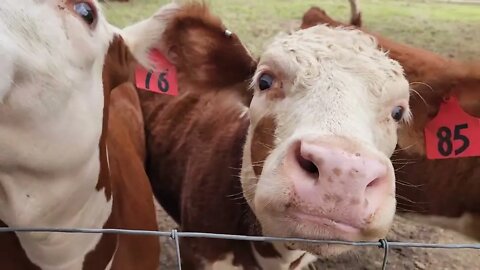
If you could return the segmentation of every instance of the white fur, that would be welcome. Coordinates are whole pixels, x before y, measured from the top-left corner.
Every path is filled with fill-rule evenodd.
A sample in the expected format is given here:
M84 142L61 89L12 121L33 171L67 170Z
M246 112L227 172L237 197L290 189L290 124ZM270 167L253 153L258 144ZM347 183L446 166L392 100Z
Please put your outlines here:
M165 28L165 22L176 8L176 4L167 5L158 11L152 20L141 22L123 31L109 24L104 17L97 2L92 1L97 8L98 19L94 27L89 26L73 12L72 5L74 1L52 0L2 0L0 11L0 89L0 206L0 219L11 227L61 227L102 228L111 213L112 200L107 200L104 190L96 190L100 167L99 156L99 143L102 127L104 101L102 79L102 70L106 52L115 33L122 34L131 51L141 64L149 66L148 53L151 47L159 47L160 38ZM101 234L18 233L20 242L30 260L43 269L81 269L86 254L94 249L100 239ZM113 257L107 268L111 267Z
M234 266L233 263L234 257L232 253L228 253L222 260L219 260L212 263L205 263L204 265L204 269L207 270L243 270L244 268L240 266Z
M11 227L69 227L102 228L111 212L112 202L106 198L104 190L96 191L99 172L99 139L101 134L104 102L102 80L102 69L105 55L115 30L107 23L100 10L97 25L93 30L88 26L66 6L65 1L55 0L2 0L0 11L0 53L2 58L0 93L0 219ZM85 255L95 247L102 235L96 234L18 233L20 242L30 260L43 269L81 269Z
M281 256L280 258L266 258L260 255L252 245L252 249L254 252L254 256L261 268L262 269L267 269L290 270L301 270L306 268L310 264L314 262L317 258L313 255L301 250L290 250L286 248L284 244L274 243L273 245L275 249ZM301 255L305 254L302 258L301 262L295 269L290 269L291 264L301 256Z
M130 49L140 63L146 67L152 67L152 63L148 58L148 54L151 48L156 48L162 50L161 45L161 39L164 32L166 24L180 7L180 5L174 1L163 6L152 16L142 21L122 29L122 35L124 38Z
M409 115L408 102L409 95L408 84L400 65L378 49L374 38L357 30L339 28L333 29L323 24L288 35L279 35L266 49L260 60L259 66L251 86L255 86L260 75L264 72L272 73L281 86L276 90L284 92L285 98L274 100L268 99L268 91L255 90L249 113L251 122L243 155L242 180L243 190L252 191L243 194L262 225L263 233L274 236L290 236L325 238L334 236L297 223L283 214L285 204L290 201L293 195L291 180L281 170L289 146L298 139L313 138L341 138L356 146L359 151L380 160L389 166L388 190L381 207L376 212L371 226L386 230L392 221L395 210L395 189L393 169L389 159L394 150L397 140L396 132L398 125L391 117L391 110L398 105L405 106L407 120ZM276 119L275 144L263 167L262 173L258 179L252 170L251 149L253 134L258 122L266 116L272 116ZM335 247L328 246L321 249L327 253L334 251ZM354 235L352 240L362 240L362 235Z

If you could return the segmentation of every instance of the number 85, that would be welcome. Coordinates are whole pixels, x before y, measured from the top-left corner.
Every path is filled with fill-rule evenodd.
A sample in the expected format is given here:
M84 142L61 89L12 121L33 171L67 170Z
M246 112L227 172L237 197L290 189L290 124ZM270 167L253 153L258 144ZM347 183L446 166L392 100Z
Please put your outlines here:
M449 156L452 152L453 148L452 136L452 132L450 128L443 126L438 129L436 136L439 140L437 145L438 151L441 155L445 156ZM468 124L466 123L464 124L460 124L455 126L453 139L454 141L458 140L462 141L462 145L454 151L455 155L458 155L464 152L469 146L470 142L467 136L461 134L461 131L468 128Z

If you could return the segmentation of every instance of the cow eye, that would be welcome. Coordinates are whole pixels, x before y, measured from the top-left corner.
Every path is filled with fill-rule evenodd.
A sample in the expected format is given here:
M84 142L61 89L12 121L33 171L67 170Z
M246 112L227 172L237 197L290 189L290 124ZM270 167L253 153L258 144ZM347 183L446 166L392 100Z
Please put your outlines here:
M96 20L96 15L97 17L95 10L90 3L84 2L77 2L79 3L75 3L73 8L76 13L90 26L93 25Z
M272 76L268 74L264 73L259 77L258 84L259 89L263 91L264 90L266 90L272 87L274 80Z
M403 117L405 109L401 106L397 106L395 107L394 107L391 113L392 118L396 121L400 121Z

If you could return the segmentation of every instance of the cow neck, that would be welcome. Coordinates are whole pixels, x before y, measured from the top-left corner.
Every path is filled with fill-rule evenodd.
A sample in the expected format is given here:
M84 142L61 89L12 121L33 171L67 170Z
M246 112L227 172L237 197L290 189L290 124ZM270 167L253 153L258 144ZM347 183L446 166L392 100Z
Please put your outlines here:
M239 260L244 268L248 269L254 266L260 269L301 269L316 259L313 255L301 250L293 249L287 246L282 242L275 242L271 243L263 242L251 242L249 248L249 255L239 254L243 251L238 249L234 250L234 262L236 258L251 258L250 261L243 260ZM254 213L247 203L245 199L242 199L241 205L245 208L241 210L245 214L240 226L242 231L248 235L255 236L262 236L263 234L261 226ZM238 180L234 185L242 185L239 177ZM238 165L242 165L241 160Z
M34 170L24 169L2 172L5 176L0 183L0 194L5 202L0 211L0 226L5 225L11 227L40 227L63 228L101 228L113 223L112 210L112 191L109 176L108 151L106 147L106 138L108 119L109 92L104 89L104 96L102 130L98 145L85 160L78 163L78 167L56 167L56 170L39 172ZM18 238L22 250L14 251L13 255L19 254L18 258L24 258L23 253L32 264L44 269L82 269L87 255L95 257L92 253L100 242L110 250L101 250L103 257L107 257L102 269L111 263L116 244L116 238L109 237L108 242L114 241L114 245L105 243L105 238L100 234L25 233L10 234L9 239ZM100 79L91 81L89 86L96 88L103 87ZM88 149L88 145L83 146L81 141L77 141L79 145Z

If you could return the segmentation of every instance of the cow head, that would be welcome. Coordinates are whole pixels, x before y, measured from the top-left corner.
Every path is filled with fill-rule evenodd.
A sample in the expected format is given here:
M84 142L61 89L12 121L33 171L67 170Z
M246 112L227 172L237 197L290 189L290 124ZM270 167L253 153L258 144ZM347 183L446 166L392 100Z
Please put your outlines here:
M0 162L6 166L21 163L33 170L46 171L63 166L75 166L91 157L91 153L98 150L98 141L101 131L104 102L102 80L102 71L105 55L113 36L113 30L101 14L97 1L49 0L44 1L26 0L7 0L2 2L0 13L0 49L3 59L0 65L2 76L0 87L0 144L7 144L0 156ZM43 129L41 136L31 131ZM31 148L31 142L35 142L35 146Z
M134 60L119 34L121 32L106 21L96 0L4 0L0 6L0 54L2 58L0 65L0 204L0 223L8 226L81 227L103 227L108 221L113 224L111 216L112 208L107 157L105 151L105 136L109 91L130 78ZM107 258L114 253L116 238L102 235L83 235L79 237L45 233L40 235L18 234L18 238L29 260L41 268L80 268L84 265L90 265L90 251L95 250ZM107 264L108 260L96 260L93 264ZM102 237L106 239L97 250L96 245ZM76 244L65 246L66 242Z
M377 240L385 236L391 224L395 210L395 180L393 167L389 159L395 149L398 124L409 119L409 87L400 65L377 49L375 39L357 30L333 29L320 25L276 38L266 49L261 58L252 82L254 96L249 109L250 125L243 157L242 182L244 195L260 222L264 233L268 235L325 239L366 240ZM322 255L336 254L344 249L339 247L294 246Z

